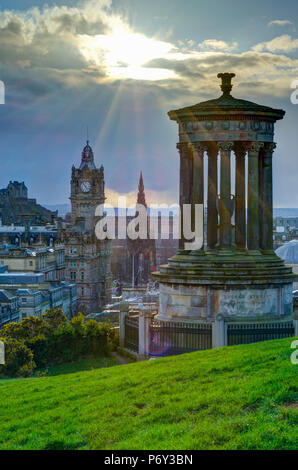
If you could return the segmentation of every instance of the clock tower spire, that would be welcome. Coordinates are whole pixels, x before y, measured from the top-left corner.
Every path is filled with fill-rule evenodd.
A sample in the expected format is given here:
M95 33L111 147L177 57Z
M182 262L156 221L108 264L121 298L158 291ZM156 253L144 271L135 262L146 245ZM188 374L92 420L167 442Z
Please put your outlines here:
M109 240L100 241L96 238L95 231L96 220L95 211L97 206L104 203L105 199L104 167L96 168L93 151L88 140L82 151L80 166L77 168L73 165L71 176L71 226L66 231L66 278L71 282L76 282L78 288L79 308L82 313L96 312L100 307L109 301L110 293L110 263Z
M89 144L89 140L87 140L86 145L83 150L82 153L80 169L82 169L85 167L83 166L87 166L91 169L96 169L94 162L94 158L93 151L90 145Z
M81 154L81 162L79 168L73 167L72 171L71 186L71 204L72 224L75 225L79 219L81 226L83 223L85 230L94 232L95 226L95 209L99 204L103 204L105 199L104 192L104 171L102 166L99 170L95 165L93 152L88 140Z

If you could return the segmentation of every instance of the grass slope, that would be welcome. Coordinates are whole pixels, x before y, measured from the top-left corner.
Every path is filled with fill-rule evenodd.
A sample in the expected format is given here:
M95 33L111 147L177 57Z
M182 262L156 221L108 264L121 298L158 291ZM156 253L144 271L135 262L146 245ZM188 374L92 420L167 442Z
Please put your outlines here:
M145 362L49 377L0 381L0 449L6 449L295 449L298 441L297 428L297 366L290 364L291 339L286 339L200 352Z
M63 374L67 374L77 372L91 370L119 365L118 361L115 357L111 356L100 356L96 358L83 359L77 362L73 362L54 366L44 369L37 371L35 375L38 376L38 373L42 373L46 376L54 376Z

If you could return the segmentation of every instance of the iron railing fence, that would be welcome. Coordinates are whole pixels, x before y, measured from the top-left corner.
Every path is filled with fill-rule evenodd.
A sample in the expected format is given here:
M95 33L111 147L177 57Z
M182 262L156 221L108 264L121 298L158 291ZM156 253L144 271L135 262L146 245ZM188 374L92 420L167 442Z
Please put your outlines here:
M127 349L137 353L139 352L139 319L138 315L132 315L134 316L126 315L125 320L125 332L124 345Z
M210 349L212 348L212 327L211 323L193 323L171 322L160 322L152 322L150 329L150 341L148 354L154 356L176 355L199 350Z
M144 353L148 356L166 356L175 355L202 350L212 349L213 324L205 322L200 323L161 321L155 320L155 314L152 314L148 338L148 330L145 326L144 337ZM270 340L286 338L294 336L295 332L293 321L267 321L261 322L255 321L237 323L237 322L225 322L225 338L224 343L228 346L253 343ZM138 354L139 352L139 317L137 312L130 312L125 318L124 327L125 331L124 340L124 347L128 350Z
M289 321L288 322L248 323L227 323L227 342L228 346L242 344L246 344L269 340L278 339L294 336L294 327L293 322Z

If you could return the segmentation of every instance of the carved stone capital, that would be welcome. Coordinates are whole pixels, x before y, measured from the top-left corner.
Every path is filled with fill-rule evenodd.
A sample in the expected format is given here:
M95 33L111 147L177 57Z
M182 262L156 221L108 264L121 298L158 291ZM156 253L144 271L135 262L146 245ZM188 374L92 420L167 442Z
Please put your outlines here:
M253 153L259 153L262 148L264 147L264 143L262 142L258 142L254 141L256 142L246 142L245 145L247 151Z
M176 144L176 148L180 151L187 150L189 145L188 142L179 142Z
M276 146L277 145L273 142L269 143L265 143L264 148L264 154L267 156L272 156L274 149L275 151Z
M224 141L222 142L218 142L217 144L220 151L222 154L222 152L227 153L231 152L234 146L234 142Z
M188 142L182 142L178 143L177 144L176 146L179 152L181 157L183 158L187 158L190 154L190 146Z
M199 155L203 155L204 153L207 149L207 148L206 144L199 142L198 143L194 143L192 144L192 148L194 152L198 152Z
M273 152L276 147L276 144L272 142L273 143L266 143L262 154L263 156L263 166L266 167L272 167L272 162Z

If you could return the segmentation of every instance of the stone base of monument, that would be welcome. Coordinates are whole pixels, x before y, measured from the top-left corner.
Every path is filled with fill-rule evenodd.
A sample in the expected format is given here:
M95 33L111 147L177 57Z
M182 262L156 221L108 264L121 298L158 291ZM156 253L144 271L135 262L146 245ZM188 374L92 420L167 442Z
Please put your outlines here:
M207 252L197 252L179 253L169 260L168 265L161 266L160 272L154 274L155 279L160 282L160 310L156 319L162 321L212 321L220 314L226 318L235 319L256 319L263 320L284 317L291 317L293 310L292 285L294 276L291 269L285 266L284 262L273 252L263 254L259 251L254 254L248 251L237 251L223 252L214 250Z

